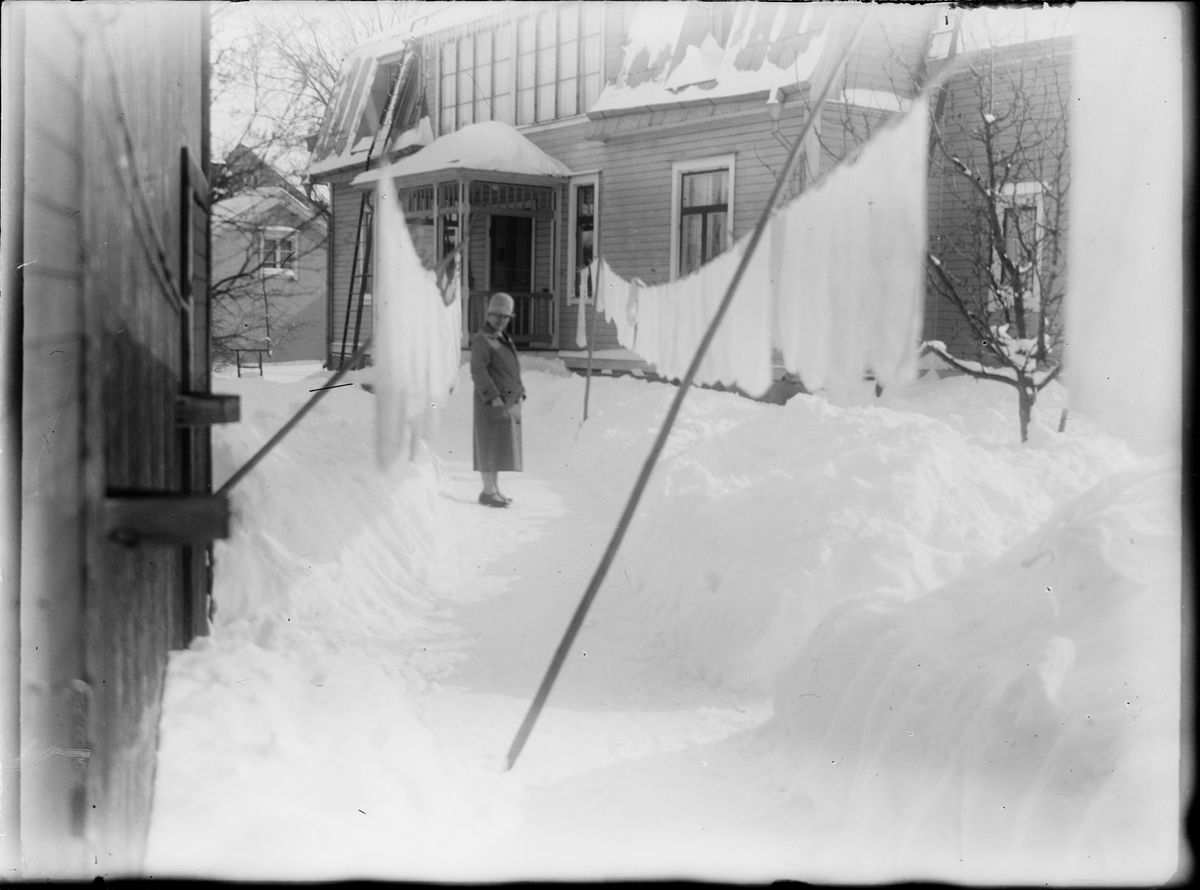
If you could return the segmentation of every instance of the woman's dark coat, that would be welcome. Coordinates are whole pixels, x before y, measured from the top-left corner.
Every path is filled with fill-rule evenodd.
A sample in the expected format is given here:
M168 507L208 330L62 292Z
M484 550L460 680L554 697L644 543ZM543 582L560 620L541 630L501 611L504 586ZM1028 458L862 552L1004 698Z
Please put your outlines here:
M497 333L485 324L484 329L474 335L471 341L471 371L474 384L473 414L474 444L474 470L486 472L522 471L521 405L525 392L521 379L518 354L511 338L505 333ZM498 396L504 400L504 407L493 407L490 403Z

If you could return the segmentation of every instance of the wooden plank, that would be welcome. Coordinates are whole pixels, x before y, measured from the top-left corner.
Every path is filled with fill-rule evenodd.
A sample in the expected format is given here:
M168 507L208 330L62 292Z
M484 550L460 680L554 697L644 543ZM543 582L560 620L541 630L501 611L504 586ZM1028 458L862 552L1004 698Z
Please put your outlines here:
M176 397L175 408L175 424L179 427L205 427L217 424L240 422L240 397L235 395L222 395L207 393L181 393Z
M130 494L110 495L104 500L104 530L107 537L130 546L142 543L197 544L229 537L230 506L227 498L214 495L185 495L154 493Z

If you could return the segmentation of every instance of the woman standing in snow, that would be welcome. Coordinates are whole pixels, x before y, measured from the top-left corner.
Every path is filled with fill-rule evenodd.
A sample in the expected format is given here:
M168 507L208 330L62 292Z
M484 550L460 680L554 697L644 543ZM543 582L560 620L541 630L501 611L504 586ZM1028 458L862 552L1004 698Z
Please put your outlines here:
M498 291L489 299L484 327L471 339L471 372L474 385L473 416L474 468L482 474L483 490L479 496L479 504L499 508L506 507L512 502L498 490L498 472L522 470L521 403L525 396L515 344L505 330L513 315L514 301L510 295Z

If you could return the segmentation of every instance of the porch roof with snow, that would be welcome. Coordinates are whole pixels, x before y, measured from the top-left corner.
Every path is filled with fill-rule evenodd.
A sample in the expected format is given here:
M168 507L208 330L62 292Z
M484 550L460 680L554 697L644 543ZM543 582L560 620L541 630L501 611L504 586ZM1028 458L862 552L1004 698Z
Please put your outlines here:
M511 126L497 120L469 125L437 139L414 153L386 166L360 174L351 181L354 186L370 186L380 179L392 178L405 185L431 181L439 178L478 179L540 184L545 184L546 178L563 179L572 175L569 168L545 152Z

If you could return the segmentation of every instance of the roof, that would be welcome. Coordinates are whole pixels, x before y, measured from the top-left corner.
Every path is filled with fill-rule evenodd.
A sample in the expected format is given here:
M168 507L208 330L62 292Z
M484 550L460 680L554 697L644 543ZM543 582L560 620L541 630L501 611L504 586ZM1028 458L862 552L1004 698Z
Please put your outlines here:
M594 118L661 108L673 108L769 93L773 90L804 85L812 78L828 40L834 8L831 4L738 2L727 37L722 41L720 22L703 3L638 3L631 20L621 68L615 81L606 87L588 113Z
M433 33L475 24L483 19L504 14L512 15L518 7L530 7L529 3L517 3L512 0L498 0L494 2L480 2L476 0L457 0L457 2L426 2L413 5L426 8L399 25L365 41L354 48L346 60L364 57L380 59L399 54L408 42Z
M571 175L569 168L545 152L511 126L497 121L472 124L437 139L417 152L389 165L361 174L351 182L355 185L367 184L384 178L415 177L448 170L469 170L533 176L564 178Z
M1071 6L1013 7L989 7L958 9L961 19L957 53L970 53L1000 47L1074 35L1075 29ZM929 58L945 58L948 53L955 20L953 16L943 18L943 24L934 35L929 52Z
M216 224L232 223L239 219L254 218L277 207L281 207L305 221L305 225L324 233L327 224L314 208L299 200L282 188L271 186L250 189L214 204L212 208L212 216Z

